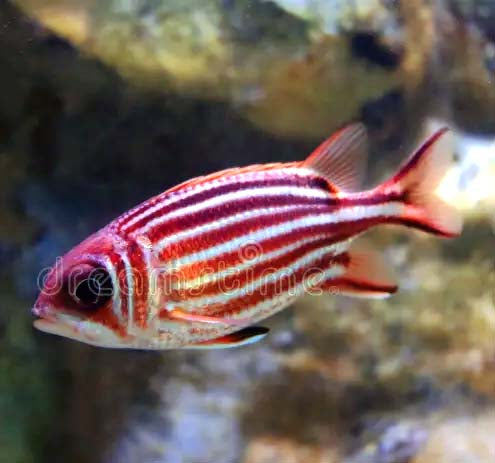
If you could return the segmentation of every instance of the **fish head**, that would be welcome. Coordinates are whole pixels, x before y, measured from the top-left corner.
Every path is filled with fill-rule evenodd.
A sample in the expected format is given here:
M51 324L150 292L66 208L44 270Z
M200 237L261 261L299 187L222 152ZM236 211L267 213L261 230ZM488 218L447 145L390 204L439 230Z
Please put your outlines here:
M40 279L40 293L31 312L38 317L34 322L35 328L45 332L58 335L89 344L104 347L130 347L133 338L127 334L126 323L115 310L116 303L120 304L121 280L115 276L115 265L111 257L116 246L116 238L104 232L98 232L87 239L56 260L55 264Z

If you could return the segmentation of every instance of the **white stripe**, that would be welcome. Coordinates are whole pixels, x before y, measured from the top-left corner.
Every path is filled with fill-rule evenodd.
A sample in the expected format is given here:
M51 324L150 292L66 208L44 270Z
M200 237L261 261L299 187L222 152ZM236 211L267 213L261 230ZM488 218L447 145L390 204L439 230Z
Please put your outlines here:
M263 187L241 190L214 197L192 205L180 208L169 213L151 220L141 227L132 232L132 236L146 235L153 227L159 226L176 217L183 217L187 215L192 215L210 208L219 207L225 204L256 197L262 197L266 196L270 197L285 196L289 195L300 198L319 199L324 199L329 197L329 193L324 190L319 190L312 187L286 186L282 187Z
M301 218L293 221L289 221L239 236L226 242L170 261L165 263L166 271L174 271L181 267L217 257L238 250L243 246L250 243L259 243L266 239L273 238L300 229L315 225L330 224L349 221L353 221L383 216L395 216L401 213L403 206L401 202L391 202L377 205L367 206L353 206L340 209L333 213L323 214ZM156 252L161 252L166 245L157 245Z
M133 298L134 294L134 283L133 274L129 259L126 250L121 250L123 251L118 252L124 264L127 284L127 298L128 320L127 318L128 326L128 332L130 333L133 327L134 319L134 302Z
M143 245L137 240L136 242L140 249L142 253L144 259L146 271L146 276L148 283L147 306L147 320L148 322L154 317L158 310L158 305L156 299L158 294L157 285L158 284L156 272L153 271L151 259L152 250L148 247Z
M187 238L196 237L201 234L213 231L231 225L255 218L259 218L272 215L277 213L281 213L295 211L306 208L313 208L313 210L307 212L307 215L316 214L316 210L323 207L327 208L327 205L307 205L295 205L274 207L270 207L241 212L222 219L216 220L213 217L211 222L189 229L174 234L160 241L155 245L159 248L162 248L166 246L180 241Z
M291 244L267 253L263 254L254 260L247 260L238 265L234 265L215 273L205 274L199 277L193 279L175 282L171 285L173 290L188 290L200 286L212 283L227 277L233 276L253 266L275 259L298 249L309 243L314 242L331 235L327 234L320 234L307 238L303 239ZM327 248L334 254L340 254L347 250L352 239L335 243Z
M250 294L255 294L262 286L271 284L284 278L292 278L295 272L311 264L313 262L332 250L333 246L327 246L312 251L300 258L294 261L293 263L267 275L263 275L259 278L253 281L249 282L241 288L211 296L192 298L186 301L186 305L196 308L218 303L227 303L231 300ZM167 310L172 310L178 306L183 307L185 301L169 302L166 305ZM344 267L336 265L331 267L335 269L335 274L338 275L344 271ZM324 272L318 272L321 274Z
M120 292L120 287L115 267L109 257L105 255L105 266L110 276L112 283L113 290L112 309L113 312L120 322L123 322L124 318L122 312L122 304Z
M159 196L164 196L154 206L147 208L142 212L122 225L122 230L126 230L141 220L153 214L162 208L173 204L201 192L205 192L217 187L222 186L259 180L269 180L278 178L282 178L287 175L296 175L299 177L309 177L315 175L313 171L306 168L293 167L289 168L282 168L269 171L247 172L237 175L233 174L227 177L220 178L204 183L180 190L175 191L169 194L166 192ZM131 212L121 218L124 222L127 217Z
M268 314L262 312L274 305L277 312L278 311L285 307L309 290L307 281L302 281L301 283L282 294L268 300L265 300L253 306L249 306L244 310L237 313L233 314L233 318L246 318L255 317L257 314L259 319L267 317L275 312L275 310ZM333 279L341 275L345 272L345 268L341 266L335 265L319 274L319 281L321 282Z
M307 281L303 281L281 294L275 295L271 298L266 299L251 306L246 306L246 308L236 313L231 315L231 319L251 319L255 324L258 320L266 318L284 308L302 295L305 291L309 290ZM342 274L346 270L340 266L334 266L319 274L321 282L333 279ZM158 321L158 329L165 331L170 331L171 324L170 319L166 321ZM196 323L201 325L201 321Z

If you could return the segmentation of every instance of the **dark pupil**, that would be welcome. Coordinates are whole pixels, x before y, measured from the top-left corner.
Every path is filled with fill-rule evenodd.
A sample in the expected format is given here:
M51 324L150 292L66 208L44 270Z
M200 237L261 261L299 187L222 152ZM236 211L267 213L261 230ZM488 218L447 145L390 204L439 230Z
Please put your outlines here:
M111 298L113 289L111 279L108 273L105 269L95 269L80 279L79 279L74 290L73 295L79 305L85 308L98 308Z

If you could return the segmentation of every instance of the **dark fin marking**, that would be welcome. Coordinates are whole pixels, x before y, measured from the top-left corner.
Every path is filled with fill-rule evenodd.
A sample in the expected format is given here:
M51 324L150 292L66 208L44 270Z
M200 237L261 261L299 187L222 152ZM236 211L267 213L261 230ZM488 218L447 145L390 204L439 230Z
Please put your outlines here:
M346 270L343 275L335 279L327 281L321 289L333 292L339 294L360 297L385 298L396 292L398 288L396 281L393 277L387 266L380 255L363 243L359 243L350 247L346 254L347 256Z
M321 144L315 150L303 163L304 167L312 169L319 175L325 178L331 187L335 187L334 190L340 190L348 192L354 192L359 190L362 185L367 159L367 152L368 150L366 129L364 125L360 123L356 123L345 127L337 132Z

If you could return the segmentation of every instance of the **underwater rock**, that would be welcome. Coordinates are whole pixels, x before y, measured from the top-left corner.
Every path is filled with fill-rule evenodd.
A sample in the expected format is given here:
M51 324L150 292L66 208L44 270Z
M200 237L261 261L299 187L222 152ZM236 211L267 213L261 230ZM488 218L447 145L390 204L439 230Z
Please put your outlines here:
M423 447L428 436L428 429L425 422L417 419L400 418L396 421L391 417L373 420L365 429L360 432L365 435L360 437L361 442L359 450L355 451L344 460L345 463L408 463L418 452Z
M397 27L396 21L390 14L391 5L381 0L369 0L354 2L352 3L340 0L273 0L273 2L288 12L313 24L315 28L319 29L329 34L337 34L342 26L350 28L363 25L370 26L377 30L390 30Z
M495 42L495 9L491 3L491 2L476 0L449 0L448 3L450 9L456 18L470 24L475 24L486 37L493 42Z
M445 422L440 424L433 429L426 445L412 461L412 463L448 463L459 462L492 463L495 459L495 415L492 413L479 416L466 417L462 417Z
M209 99L220 99L233 105L253 123L270 132L285 136L322 137L349 119L369 116L368 104L377 104L383 96L396 91L404 94L399 111L403 118L410 119L409 112L423 111L424 105L416 105L416 95L424 79L432 47L432 14L430 6L420 0L395 4L374 0L361 0L352 4L344 2L308 2L305 8L308 14L294 15L293 2L244 1L240 0L224 2L195 0L164 2L106 0L99 2L79 2L63 0L15 0L17 4L43 24L84 51L99 58L137 86L167 92L173 91ZM386 114L387 106L383 104L380 119L373 118L369 123L388 133L398 122L395 114Z
M494 133L494 88L495 34L490 22L495 10L490 4L478 7L478 2L448 2L361 0L355 2L290 0L264 1L260 0L202 1L196 0L159 2L111 0L83 2L72 0L14 0L18 5L43 24L84 51L114 68L136 86L166 93L172 91L199 97L229 102L254 124L270 132L284 136L322 137L334 128L351 119L370 117L370 104L374 109L369 125L376 125L389 136L394 133L390 126L405 122L415 129L414 119L432 109L438 116L450 118L462 129L472 132ZM382 98L394 92L402 95L400 122Z
M436 66L433 70L435 79L439 88L448 95L448 114L458 127L468 132L484 134L495 134L495 113L493 109L495 105L495 31L493 19L495 15L495 2L466 1L450 0L448 4L450 9L438 9L437 27L438 31L438 51Z
M381 233L376 245L385 250L399 279L400 293L385 301L360 301L324 296L317 299L307 298L295 304L295 324L312 343L314 352L302 362L287 361L295 368L311 371L315 369L330 378L361 383L371 380L395 391L405 393L417 382L427 379L445 384L460 382L478 393L494 397L494 380L491 372L495 350L493 343L495 335L494 291L495 283L492 256L488 249L494 237L489 222L471 224L456 244L448 244L438 247L424 237L414 237L412 245L398 244L398 236L388 235ZM471 249L473 240L478 243L478 253Z
M279 367L276 357L264 346L255 346L244 349L235 349L235 355L225 351L206 351L196 355L190 352L171 351L160 354L164 362L173 368L162 368L148 378L149 388L155 398L151 406L144 408L136 404L128 410L127 420L122 430L113 442L109 442L106 462L130 463L138 461L152 461L156 463L217 461L226 462L239 461L245 441L241 418L249 406L249 399L257 382L268 376L275 375Z
M495 184L493 180L495 176L495 138L469 135L454 131L456 141L455 145L456 161L443 180L438 190L438 194L443 200L459 209L468 218L472 220L487 220L495 228Z
M232 351L143 353L95 349L32 331L29 309L35 294L37 272L62 252L130 206L186 178L234 165L301 159L315 143L290 142L258 130L237 114L238 110L265 129L282 134L323 135L355 113L362 113L377 141L398 129L398 140L413 139L421 110L404 117L400 109L417 104L427 108L431 94L410 98L422 84L431 41L431 10L428 5L406 15L418 2L401 2L411 51L396 53L402 47L387 34L399 26L380 2L352 2L373 7L359 22L343 21L351 35L332 34L330 16L322 23L296 15L287 1L265 5L261 15L253 6L252 21L239 21L249 9L244 2L202 2L196 21L210 21L212 42L200 35L191 43L195 23L186 23L194 2L185 2L177 17L173 11L180 2L18 0L61 35L57 36L35 25L6 2L0 4L0 19L8 33L0 33L1 93L0 113L2 224L12 223L0 237L3 283L0 293L0 421L0 461L119 462L269 463L282 461L331 463L440 463L434 452L454 438L483 458L484 428L493 436L493 418L495 338L493 248L494 237L493 152L489 141L461 137L459 161L441 188L444 198L460 206L469 221L461 238L447 243L415 232L398 234L382 230L369 238L398 273L400 293L385 301L369 301L327 296L306 298L266 322L272 331L262 343ZM152 67L155 50L143 49L139 37L154 33L155 23L168 20L186 24L173 59L166 55L170 68ZM107 23L97 21L118 3L121 8L103 37L109 41L116 34L109 57L92 49L91 38ZM382 178L397 161L379 154L373 168ZM118 67L119 28L129 34L123 68ZM471 405L455 415L451 410L472 401L486 409L482 418ZM220 40L214 31L220 25L236 32L235 48L230 34ZM265 107L257 86L262 76L270 89ZM236 50L234 72L221 75L232 50ZM396 90L408 65L412 70L405 91ZM177 24L156 37L172 41ZM88 53L82 53L59 36L66 36ZM136 20L137 9L141 28L123 28ZM178 61L183 50L190 63ZM332 96L328 83L341 94ZM129 83L143 80L140 89ZM366 58L370 48L375 61ZM237 107L217 101L237 102Z
M392 414L380 416L366 417L361 426L360 435L354 443L360 448L340 460L345 463L445 463L462 462L491 463L495 457L495 445L493 435L495 421L493 411L481 411L481 407L465 403L454 412L445 408L426 413L422 408L410 407L401 411L399 415Z
M297 463L301 462L322 463L338 463L342 461L341 457L337 454L335 450L330 448L328 449L317 446L313 446L288 439L273 437L267 437L255 439L251 441L246 449L242 463Z

